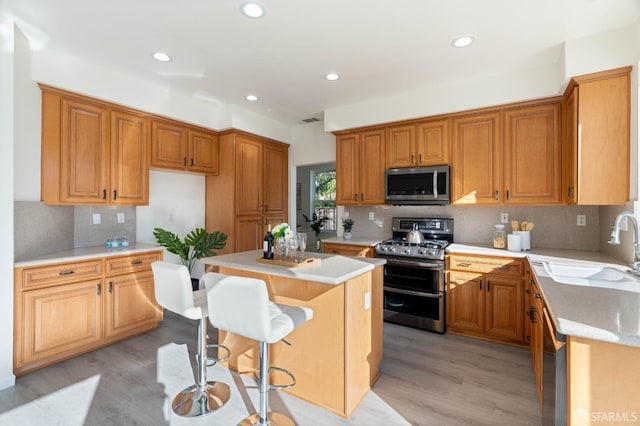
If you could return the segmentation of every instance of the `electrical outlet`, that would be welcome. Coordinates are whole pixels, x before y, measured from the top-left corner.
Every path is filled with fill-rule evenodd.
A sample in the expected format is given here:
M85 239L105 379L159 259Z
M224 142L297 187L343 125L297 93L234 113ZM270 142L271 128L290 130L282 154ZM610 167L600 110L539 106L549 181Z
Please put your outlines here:
M124 213L117 213L117 223L120 224L125 223L125 217Z
M99 213L93 213L92 216L92 222L94 225L98 225L101 224L101 214Z
M586 215L577 215L577 226L586 226Z
M375 219L374 212L369 212L368 217L370 221L376 220Z
M501 223L505 224L509 222L509 214L507 213L501 213L500 219Z

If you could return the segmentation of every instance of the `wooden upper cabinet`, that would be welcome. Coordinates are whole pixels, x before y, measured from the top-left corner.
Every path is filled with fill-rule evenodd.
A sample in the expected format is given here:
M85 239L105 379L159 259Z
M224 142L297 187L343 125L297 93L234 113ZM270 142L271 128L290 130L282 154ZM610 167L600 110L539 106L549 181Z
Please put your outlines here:
M151 167L179 170L185 170L187 163L187 148L188 144L187 137L187 130L184 126L174 122L166 121L152 120L152 127Z
M384 204L385 141L385 129L345 134L337 137L336 144L336 204L343 205L375 205Z
M42 146L41 169L42 175L41 190L42 200L48 205L148 205L148 161L150 137L150 125L147 117L132 110L115 108L109 104L89 98L41 85L42 93Z
M386 168L402 168L449 164L449 132L447 118L438 120L430 120L414 124L387 128L386 145Z
M454 118L452 122L452 161L451 174L452 204L497 205L500 201L501 150L502 146L500 135L500 111L468 115Z
M219 145L218 136L213 132L199 130L193 129L189 129L188 133L189 147L189 157L187 167L188 171L217 175L219 171Z
M235 173L236 189L236 214L242 215L253 214L261 214L264 208L263 201L263 143L258 140L242 136L238 136L236 140L235 163L236 169Z
M558 204L562 202L561 189L562 185L561 138L560 119L561 105L559 101L550 104L506 110L504 114L504 158L503 162L504 170L503 190L501 194L503 204L515 204L519 205L528 204L536 205L547 204Z
M282 213L287 211L287 197L288 191L283 191L288 185L288 151L287 147L281 144L269 143L265 143L263 148L264 172L264 213L272 214L273 213Z
M150 145L150 122L148 118L127 112L114 110L111 115L111 193L107 195L111 198L111 202L116 202L122 205L139 205L148 204L149 194L148 196L149 176L148 160Z
M565 149L565 175L564 194L567 202L585 205L621 205L629 201L630 133L630 78L631 66L572 78L567 90L568 97L564 108L567 125L565 136L568 145Z
M189 126L179 122L166 120L152 120L151 167L156 168L216 175L219 171L219 146L218 135L214 132Z
M108 108L74 99L61 99L57 97L61 105L61 131L59 139L54 135L44 134L45 138L52 138L52 143L59 143L60 159L59 202L64 203L91 203L108 204L109 162L109 112ZM55 111L43 111L43 113L52 113L57 115ZM56 184L56 182L46 182L47 186ZM45 178L43 174L43 184Z

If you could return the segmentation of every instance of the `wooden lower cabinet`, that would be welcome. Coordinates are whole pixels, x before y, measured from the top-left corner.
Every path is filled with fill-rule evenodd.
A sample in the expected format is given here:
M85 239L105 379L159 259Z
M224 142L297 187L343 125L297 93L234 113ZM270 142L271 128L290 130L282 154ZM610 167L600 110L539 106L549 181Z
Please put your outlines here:
M161 250L133 255L91 259L87 261L17 267L14 272L14 374L20 375L98 348L130 336L142 333L157 327L162 319L162 308L155 303L154 284L150 263L163 258Z
M349 256L368 257L372 258L375 257L375 252L373 247L369 246L364 246L352 244L331 243L323 242L323 252L327 254L332 254Z
M487 257L469 257L452 255L447 258L447 305L446 309L447 327L449 331L501 342L525 345L524 341L522 260L518 259ZM452 270L453 266L464 270Z

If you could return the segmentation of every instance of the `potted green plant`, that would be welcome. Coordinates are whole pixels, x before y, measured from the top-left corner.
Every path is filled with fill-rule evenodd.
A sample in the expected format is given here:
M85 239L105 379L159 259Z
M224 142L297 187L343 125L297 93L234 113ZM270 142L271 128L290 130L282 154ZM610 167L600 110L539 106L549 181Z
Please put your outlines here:
M344 231L344 239L349 240L352 238L351 230L352 230L354 224L354 220L349 217L346 217L342 219L342 224Z
M303 214L305 221L310 224L311 229L314 231L316 238L316 248L319 252L320 248L320 240L319 235L324 224L329 218L325 217L319 218L315 212L312 215L312 219L309 219L306 214Z
M196 228L186 235L183 241L177 234L160 228L154 228L153 234L159 244L170 252L180 257L182 264L186 266L190 274L192 270L196 260L204 257L217 256L213 249L222 249L226 246L227 234L217 231L209 233L203 228ZM192 277L192 286L195 292L199 286L199 279Z

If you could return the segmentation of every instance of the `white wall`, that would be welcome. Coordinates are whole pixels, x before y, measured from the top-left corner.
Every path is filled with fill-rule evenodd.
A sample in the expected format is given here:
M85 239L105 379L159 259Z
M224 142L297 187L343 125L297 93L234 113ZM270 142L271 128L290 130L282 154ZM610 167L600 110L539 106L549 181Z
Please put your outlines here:
M13 208L13 175L14 163L13 159L14 145L14 102L16 89L14 84L16 67L19 63L14 54L14 44L19 50L22 41L19 33L15 33L12 23L0 20L0 32L5 38L2 42L2 47L0 51L0 113L0 144L0 182L3 182L0 194L0 218L2 225L2 232L0 232L0 282L0 349L0 390L15 385L15 377L13 373L13 256L14 251L13 232L14 225Z

